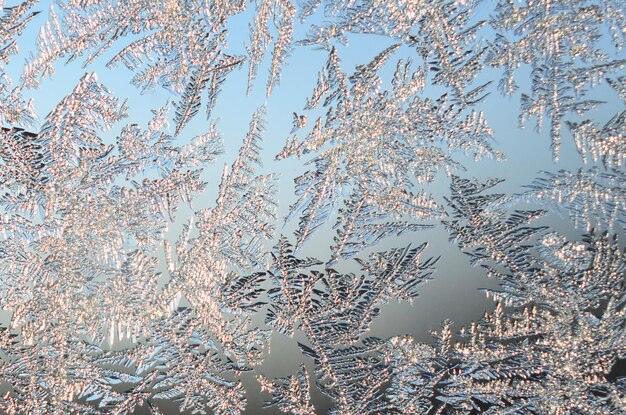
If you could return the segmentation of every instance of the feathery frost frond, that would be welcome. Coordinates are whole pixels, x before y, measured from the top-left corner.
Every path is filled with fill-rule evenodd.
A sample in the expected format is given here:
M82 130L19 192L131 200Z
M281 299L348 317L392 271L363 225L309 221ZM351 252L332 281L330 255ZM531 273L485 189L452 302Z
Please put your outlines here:
M228 271L229 263L251 266L261 256L259 239L271 235L274 205L271 176L255 176L252 164L257 163L263 111L258 112L230 175L225 175L216 207L196 213L199 236L189 239L190 226L185 227L174 258L164 234L175 220L181 203L189 203L206 185L201 179L202 168L222 152L221 138L213 128L180 147L164 129L167 124L167 106L156 111L146 130L133 123L122 127L115 144L107 145L99 135L126 117L126 107L91 75L87 73L69 95L49 114L37 135L15 128L1 130L2 214L0 221L0 300L3 309L12 311L9 326L0 332L2 353L1 373L10 393L0 401L2 413L131 413L139 406L148 406L153 413L161 413L156 402L165 398L194 413L238 414L245 408L245 390L234 377L258 362L269 339L269 332L251 326L250 317L262 303L256 301L262 280L245 280ZM158 257L166 250L167 274L161 272ZM226 313L236 314L227 320Z
M37 0L27 0L10 7L4 7L0 16L0 125L9 125L27 127L34 125L36 117L31 101L26 101L22 95L22 88L13 86L11 79L5 74L5 66L10 63L11 56L20 52L16 40L22 33L27 25L39 12L30 10L37 4ZM4 2L0 2L0 7L4 6Z
M299 258L294 256L293 247L285 238L281 238L273 253L274 264L263 276L268 278L275 286L267 292L270 302L266 323L279 332L291 336L298 330L303 332L310 344L299 344L303 354L314 360L318 387L333 400L336 406L330 411L337 414L354 413L379 413L389 407L381 399L380 387L389 380L389 368L385 367L377 356L385 342L374 338L360 338L368 332L371 323L379 314L379 307L393 297L411 301L418 295L417 286L429 279L437 259L419 260L426 244L414 248L410 247L372 254L368 260L359 260L363 275L341 274L329 267L322 272L315 269L321 262L311 258ZM264 378L262 384L264 389L274 395L270 404L300 413L309 407L309 403L297 394L298 389L286 393L284 387L286 379L269 380Z
M397 45L387 48L366 65L359 65L349 78L341 69L337 51L333 49L305 109L314 108L321 104L328 109L325 118L318 118L310 133L301 141L295 137L277 157L301 156L311 152L318 153L309 163L315 167L296 179L296 193L299 199L291 208L290 216L300 215L299 229L296 234L298 247L307 240L315 230L331 219L333 213L340 208L340 214L335 226L339 230L333 250L333 259L349 256L387 236L424 228L413 221L437 218L442 214L441 207L418 185L431 182L439 170L448 172L460 166L448 155L448 151L460 150L479 158L486 156L497 156L490 146L491 131L481 113L468 109L468 105L450 100L445 94L437 100L421 98L418 94L426 81L422 69L413 70L410 62L398 60L392 83L394 89L380 91L382 80L378 72L397 49ZM343 196L350 191L349 199Z
M10 415L113 415L183 413L229 415L259 412L250 396L260 388L266 407L289 415L468 414L604 415L626 413L626 254L623 237L626 223L624 27L624 0L131 0L0 1L0 375L0 413ZM424 344L396 328L393 313L418 301L422 285L435 276L441 244L415 243L414 232L426 229L442 231L494 284L484 292L494 305L480 318L458 329L449 319ZM505 101L492 101L491 89L520 97L519 126L535 118L538 132L551 140L553 162L563 153L567 167L526 180L520 190L497 194L503 179L471 180L459 176L486 158L503 159L488 120L507 110ZM302 110L283 110L293 126L275 164L262 165L266 110L281 85L306 79L305 72L281 75L291 53L322 48L318 79ZM246 85L233 74L247 66L247 93L253 95L258 71L268 71L260 97L267 102L255 112L234 160L218 174L208 168L225 150L215 115L221 90ZM157 87L171 94L146 123L125 118L142 116L133 105L140 95L116 96L100 83L95 72L121 64L147 103ZM293 235L278 236L278 179L274 171L284 158L306 158L295 178L295 200L283 219L294 224ZM35 127L36 113L55 94L46 79L72 61L84 64L74 88ZM273 340L289 341L299 356L283 373L270 376L266 365ZM369 41L362 50L377 55L349 71L342 62L354 61L347 43ZM14 62L20 59L38 24L37 48L18 75ZM228 115L237 123L248 101ZM195 120L202 110L208 118L203 127ZM536 157L532 148L513 157ZM192 138L187 131L204 127Z
M586 97L591 92L584 88L595 86L608 72L623 70L626 60L612 57L615 51L602 49L602 32L608 27L616 34L618 16L623 15L624 5L610 0L598 2L583 0L568 0L528 2L524 1L519 3L508 0L500 0L496 7L495 14L490 23L497 33L485 60L490 66L502 68L505 73L499 84L499 90L509 96L519 88L515 76L523 63L531 67L531 92L521 94L520 124L524 125L530 116L537 117L537 129L541 129L545 115L549 118L553 158L558 160L562 135L562 124L570 113L582 114L603 103L595 99ZM621 41L616 41L624 35L623 31L615 38L617 50L621 50Z
M613 229L617 231L626 229L626 177L623 172L616 170L602 171L596 168L590 170L580 169L576 172L571 172L563 170L555 174L551 173L544 173L544 177L538 178L531 184L527 186L527 190L520 194L517 198L543 205L564 213L569 216L576 226L588 231L594 228Z
M131 82L143 91L152 90L157 85L181 95L181 100L176 106L176 134L199 112L205 92L207 115L211 112L226 76L244 62L245 58L228 52L227 37L230 19L245 12L248 7L247 2L196 1L186 2L171 0L157 4L146 1L132 2L108 1L88 2L59 0L51 7L47 21L38 38L38 53L29 59L23 73L22 84L29 87L37 87L41 78L54 75L54 64L63 58L66 63L81 58L85 66L106 55L108 66L121 64L136 73ZM250 64L250 84L258 64L262 61L268 40L272 38L268 33L269 18L273 18L278 32L274 47L270 72L267 84L267 95L278 82L281 69L291 48L295 6L288 0L266 0L256 6L255 28L251 28L252 46L248 49Z

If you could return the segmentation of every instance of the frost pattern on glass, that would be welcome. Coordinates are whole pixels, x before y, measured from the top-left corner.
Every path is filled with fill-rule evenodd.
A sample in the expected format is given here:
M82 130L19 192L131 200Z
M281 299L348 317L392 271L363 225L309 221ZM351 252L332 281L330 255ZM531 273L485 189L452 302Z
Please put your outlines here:
M183 413L235 415L250 411L248 382L256 382L268 408L287 414L319 414L321 392L333 415L392 414L626 414L626 295L624 233L626 229L626 149L625 2L618 0L435 0L189 0L73 0L0 2L0 261L0 353L0 412L8 414L165 414L168 405ZM480 319L459 327L447 319L428 344L402 333L377 337L373 328L391 302L417 304L424 284L437 277L437 266L448 259L426 238L440 231L499 287L483 290L494 306ZM511 106L522 128L532 118L556 168L529 178L519 190L499 194L504 178L470 179L481 166L505 158L492 123L491 93L497 91L522 102ZM283 70L295 52L324 58L310 63L320 73L301 109L282 110L294 127L274 161L266 160L261 146ZM243 71L241 99L261 100L236 155L215 174L211 168L227 151L215 112L222 88L230 84ZM132 104L100 84L96 71L124 66L132 84L148 97L157 87L170 97L146 122L135 122ZM84 67L69 93L47 114L34 111L54 73L77 59ZM273 377L263 371L274 335L293 342L302 359L292 365L293 373ZM280 163L291 163L304 160L291 189L296 202L282 213L278 200ZM351 69L349 43L375 38L388 41ZM15 60L24 44L33 50L17 77ZM188 135L200 110L207 114L199 135ZM247 26L241 51L228 43L241 33L241 22ZM255 84L260 68L268 71L261 94ZM558 164L561 155L570 151L578 164ZM40 30L34 45L22 34Z
M163 234L182 204L190 202L205 187L200 168L222 152L221 138L214 128L179 148L164 130L167 107L156 111L146 130L132 123L122 128L116 146L103 144L98 134L126 116L126 107L88 73L48 116L38 135L15 129L2 131L3 216L2 221L2 307L12 311L10 327L3 331L3 381L11 385L13 394L0 401L4 413L131 413L136 406L167 398L179 402L181 409L204 413L211 407L216 413L237 413L245 406L244 391L237 380L223 378L223 372L238 373L259 359L270 332L251 327L248 316L258 305L253 303L254 287L228 273L229 266L257 261L259 239L271 234L274 208L272 176L255 176L253 164L257 162L263 111L257 112L238 158L224 173L215 207L198 211L194 223L199 235L190 238L191 226L185 226L173 253ZM168 258L167 280L158 269L158 255L165 248ZM119 382L130 386L121 392L114 387ZM125 342L128 347L116 352L113 347ZM235 319L225 319L225 313L235 314ZM181 300L191 305L180 308Z
M483 86L471 91L462 100L450 99L445 95L435 100L422 98L419 93L426 84L424 68L413 68L412 61L396 60L396 70L391 81L392 89L381 91L382 79L377 72L400 46L396 44L386 49L365 65L359 65L350 77L342 71L337 51L332 49L305 110L311 110L321 105L327 108L326 115L316 119L309 133L301 139L296 134L277 157L302 156L312 152L317 154L308 163L315 167L296 179L297 202L291 207L290 217L298 215L297 247L309 239L315 230L331 219L332 212L338 209L339 213L334 221L337 230L332 249L332 260L350 257L384 237L422 229L430 225L414 221L440 218L443 209L416 184L430 183L440 169L448 173L459 165L450 155L450 151L464 151L478 159L484 156L497 156L490 146L491 131L481 113L470 109L462 102L482 95ZM298 131L306 121L305 115L295 114L294 129Z
M360 1L325 1L325 12L334 18L331 23L322 26L312 25L307 37L301 44L313 44L328 47L334 39L346 44L348 33L373 34L388 36L416 49L417 54L428 66L433 73L433 83L449 87L456 96L461 98L465 88L474 78L483 65L482 56L487 48L476 41L476 34L486 22L485 20L473 21L472 6L474 2L462 0L410 1L403 0L383 1L364 0Z
M622 359L624 350L623 327L626 317L622 305L624 298L625 250L619 246L616 235L591 231L579 240L571 240L542 226L534 226L530 223L544 215L544 211L524 211L490 210L485 207L502 199L502 195L484 193L496 182L480 183L454 177L450 204L453 209L451 220L445 222L456 242L470 257L472 262L484 266L490 276L501 280L502 290L486 292L499 303L494 312L486 314L483 319L460 332L461 342L452 342L450 326L446 325L438 336L440 349L418 345L410 339L395 339L390 342L391 359L399 359L399 363L409 364L410 376L403 374L393 381L392 393L407 408L427 408L433 394L441 410L525 413L620 413L624 408L624 381L610 379L610 372L618 359ZM419 392L415 394L408 392L414 378L418 378Z
M626 228L626 177L622 171L615 170L603 171L594 168L590 170L581 169L576 172L560 171L556 173L545 173L545 177L538 178L531 184L527 186L528 190L514 198L538 203L546 207L568 215L577 227L589 230L596 228L612 228L617 232L623 232Z
M410 300L418 296L416 286L430 278L435 261L431 258L420 262L420 255L426 245L414 248L410 247L374 254L366 261L359 261L363 274L341 274L331 268L323 271L314 270L322 263L312 258L298 258L293 256L293 246L283 237L273 252L274 266L265 273L275 286L267 292L271 303L265 322L280 333L292 336L298 330L305 335L309 344L298 343L304 356L311 358L314 362L317 387L336 403L330 413L378 413L389 406L382 399L380 390L390 378L390 368L384 366L378 353L384 345L384 341L371 337L360 339L369 329L371 322L379 313L379 307L393 297ZM273 399L267 405L277 405L284 413L304 413L310 406L309 401L298 396L303 391L284 388L285 382L294 383L295 378L271 380L261 378L262 389L273 393ZM299 389L305 386L300 373L297 379Z
M590 97L588 88L596 85L607 73L622 69L626 61L622 59L611 59L610 51L621 51L625 35L618 16L624 17L625 9L623 2L607 0L598 2L579 0L554 1L550 0L516 2L509 0L498 1L492 25L498 31L489 54L488 61L491 66L504 68L504 75L499 84L500 91L508 95L520 88L514 76L522 63L531 66L531 90L521 94L520 125L525 124L530 117L535 117L537 130L541 128L546 116L549 120L553 157L558 160L562 135L562 123L569 113L585 114L603 102ZM607 28L613 33L614 47L609 49L600 39Z
M11 56L17 54L19 50L17 43L17 39L22 33L27 24L37 13L30 10L38 1L34 0L25 1L11 7L6 7L3 0L0 5L3 9L0 15L0 103L0 125L14 125L29 126L34 122L36 117L33 111L32 102L25 100L21 93L23 88L13 86L13 82L5 73L5 66L9 63Z
M135 73L131 82L145 93L158 86L180 94L175 120L177 134L198 112L206 99L206 111L210 114L226 76L244 62L245 56L228 54L227 25L230 18L246 12L249 3L245 1L199 1L183 2L173 0L157 3L146 1L55 1L38 39L39 53L30 59L24 70L22 84L36 88L41 77L54 75L54 63L62 58L68 62L81 58L86 66L113 49L115 53L106 66L123 65ZM272 54L272 63L266 89L268 96L279 80L280 71L291 48L295 6L288 0L257 2L254 24L251 28L251 44L248 50L250 67L249 84L251 88L258 63L263 59L267 47L272 38L268 31L268 19L273 18L279 30Z

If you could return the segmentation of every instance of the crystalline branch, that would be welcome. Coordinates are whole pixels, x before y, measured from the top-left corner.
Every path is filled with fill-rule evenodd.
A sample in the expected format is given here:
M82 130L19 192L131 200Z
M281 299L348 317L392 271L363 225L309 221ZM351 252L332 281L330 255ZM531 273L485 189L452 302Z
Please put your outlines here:
M275 411L298 415L326 412L332 415L397 414L479 414L595 415L626 414L626 256L624 234L626 227L626 59L624 55L626 3L622 0L52 0L0 0L0 393L0 414L166 415L168 406L181 413L231 415ZM455 249L497 283L484 290L492 305L482 317L455 323L447 319L426 344L390 325L391 335L377 331L398 309L411 310L426 284ZM519 162L536 155L545 172L526 171L520 188L499 192L506 177L475 180L507 155ZM542 142L517 154L504 154L512 128L501 122L505 111L515 114L522 129L533 118ZM275 375L265 364L276 356L274 339L289 343L297 358ZM128 81L138 89L110 91L99 81L104 73ZM281 127L280 117L293 125L287 142L263 141ZM285 91L302 104L298 111L282 105ZM303 67L319 74L313 86L303 83ZM229 128L250 121L240 143ZM279 205L278 194L294 196L291 206ZM353 42L363 42L364 56L353 56ZM280 180L281 169L293 172L294 180ZM466 278L467 270L455 267L453 278ZM496 91L513 98L514 105L491 93ZM497 168L512 177L511 163ZM277 156L266 161L264 149Z

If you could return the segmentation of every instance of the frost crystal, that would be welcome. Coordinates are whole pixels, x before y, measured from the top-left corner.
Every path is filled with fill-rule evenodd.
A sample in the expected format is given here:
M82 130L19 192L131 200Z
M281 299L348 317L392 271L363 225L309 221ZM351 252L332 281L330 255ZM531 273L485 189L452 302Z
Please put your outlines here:
M349 77L341 70L337 51L333 49L305 109L312 109L321 104L328 109L325 117L317 119L309 134L302 141L295 136L277 157L301 156L311 152L319 153L308 163L314 165L313 169L296 179L296 193L300 199L291 208L291 217L300 213L300 225L296 233L298 246L307 240L313 232L329 219L333 211L341 206L335 225L337 233L332 251L333 259L349 257L384 237L426 227L404 219L431 219L441 216L441 207L426 193L414 184L431 182L439 170L448 171L458 165L444 149L465 151L477 158L494 154L490 144L491 131L480 112L467 109L467 105L451 102L445 95L436 100L422 98L417 94L424 87L425 75L422 69L413 69L410 61L398 60L392 82L393 90L379 91L382 81L377 72L397 49L398 45L387 48L366 65L358 66L356 72ZM480 94L480 88L465 96L474 98ZM347 189L351 192L347 199L343 195Z
M13 87L10 78L5 75L5 66L10 60L11 55L16 55L19 51L17 43L17 38L22 32L27 24L37 13L30 10L37 1L29 0L12 7L5 7L0 15L0 104L0 125L12 124L16 125L29 126L34 122L35 118L31 102L25 101L21 93L21 88L17 87ZM0 6L5 5L1 1Z
M176 107L176 130L177 134L201 108L203 93L207 94L207 112L211 112L222 84L229 73L243 63L244 57L228 53L226 36L228 32L227 24L230 18L246 11L246 1L202 1L182 2L171 0L157 4L146 1L71 1L57 1L57 7L51 8L48 21L42 29L38 41L39 53L29 61L24 71L22 82L28 86L38 86L40 77L54 74L54 62L60 59L71 61L85 55L84 64L88 65L112 49L117 51L107 62L107 66L122 64L136 73L131 82L145 92L158 85L181 95ZM267 32L268 19L273 16L278 27L278 34L272 56L272 64L267 87L267 95L278 82L280 70L290 49L295 8L289 0L272 1L268 0L258 4L254 28L251 33L252 45L249 49L251 83L258 64L263 58L270 36Z
M479 414L597 415L626 413L626 252L623 238L626 227L626 101L624 0L254 0L73 0L0 2L0 315L0 413L14 415L181 413L233 415L274 410L287 414ZM445 322L424 344L394 326L394 313L419 302L424 284L437 277L436 268L451 258L441 234L468 257L467 263L498 282L485 291L493 306L476 321ZM497 160L504 161L509 132L494 120L507 110L518 114L521 127L535 117L538 133L551 142L552 163L540 173L525 171L520 189L497 193L505 178L476 180ZM301 110L274 106L294 74L284 70L291 58L319 75ZM256 107L243 141L223 140L219 115L239 123L253 100ZM292 122L288 140L267 145L277 160L267 160L261 144L279 115ZM111 69L140 90L113 93L100 82L97 74ZM55 106L50 101L56 90L46 78L65 70L75 77ZM284 352L273 340L288 342L299 358L275 371L266 363ZM243 86L228 113L220 113L221 89ZM351 55L350 43L369 41L365 57ZM540 154L541 146L508 155L517 161ZM522 102L511 106L490 95L495 89ZM294 170L295 183L277 180L283 165ZM293 95L310 89L298 72ZM254 83L260 70L268 71L261 94ZM279 205L277 195L295 194L291 207ZM415 334L434 323L425 319L415 323ZM325 62L303 61L319 52ZM454 268L455 278L464 278L466 269ZM84 68L63 65L78 60ZM205 110L206 122L194 119Z
M522 93L520 123L524 124L529 117L537 117L537 129L542 127L545 115L549 116L553 158L558 159L562 135L561 124L570 111L581 114L589 111L603 102L584 97L590 93L584 86L595 86L605 73L622 69L626 61L622 59L611 59L609 50L602 50L601 33L608 26L614 34L616 49L621 50L624 34L615 18L624 14L623 2L608 0L597 2L582 0L543 0L534 2L522 1L519 5L510 0L498 1L492 26L498 32L487 58L489 65L505 69L498 88L505 94L511 94L519 88L514 76L521 64L529 64L531 68L531 93Z
M278 379L271 381L263 377L259 378L263 391L267 392L273 395L273 400L267 403L265 407L277 406L282 412L297 415L308 415L315 412L315 408L311 405L309 392L310 386L308 378L306 374L304 366L302 366L300 371L295 375L282 379Z
M602 172L595 168L590 170L581 169L575 173L561 171L555 174L547 173L545 177L540 178L528 186L528 190L518 196L528 201L537 202L545 206L568 214L576 226L589 230L595 227L608 228L624 231L626 227L626 177L621 171L613 170Z
M256 260L259 240L270 233L274 207L271 176L254 176L251 164L257 161L262 111L255 115L250 132L229 174L225 173L216 207L198 212L199 236L190 239L187 226L176 247L176 258L168 261L168 279L161 289L157 253L171 246L162 240L166 227L174 218L181 203L191 201L204 187L198 165L206 164L222 151L219 136L213 131L178 148L162 130L164 111L157 111L147 130L131 124L123 128L115 146L103 144L97 133L125 116L126 107L97 82L94 74L86 74L72 92L48 116L38 135L15 129L3 131L3 176L2 261L2 307L12 311L11 326L3 331L3 380L12 386L12 396L0 402L5 413L64 413L68 411L128 413L144 403L152 407L154 399L173 399L182 407L204 414L210 406L218 413L236 413L244 407L244 391L237 381L222 379L222 371L240 371L257 361L269 333L250 326L247 316L257 305L243 302L252 298L246 281L239 282L226 270L231 263L247 264ZM227 306L238 318L227 320L218 312ZM110 349L121 341L135 346L118 352ZM133 385L122 393L113 386L120 383ZM194 309L178 307L184 298ZM223 293L217 297L205 295L209 292Z

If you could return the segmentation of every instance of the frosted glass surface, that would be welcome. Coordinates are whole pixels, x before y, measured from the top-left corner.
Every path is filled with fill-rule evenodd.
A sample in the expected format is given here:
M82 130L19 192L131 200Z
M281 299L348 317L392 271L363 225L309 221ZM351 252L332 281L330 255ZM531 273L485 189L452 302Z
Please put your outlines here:
M0 273L0 413L10 415L121 414L433 414L626 414L626 54L626 2L611 0L0 0Z

